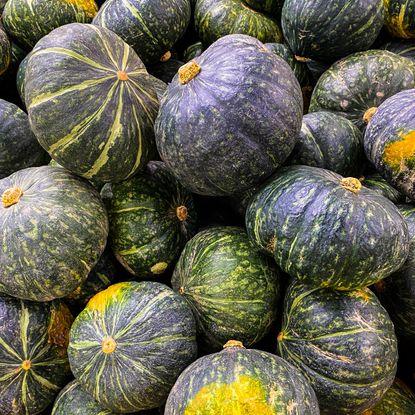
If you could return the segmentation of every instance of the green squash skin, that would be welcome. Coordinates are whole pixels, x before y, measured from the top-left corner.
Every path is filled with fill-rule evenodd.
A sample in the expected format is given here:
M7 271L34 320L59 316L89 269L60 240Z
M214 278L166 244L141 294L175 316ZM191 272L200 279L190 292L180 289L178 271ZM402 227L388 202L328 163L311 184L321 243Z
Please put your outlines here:
M304 116L299 139L295 147L288 160L288 164L292 165L294 164L311 166L324 168L345 176L359 177L362 172L362 168L364 157L363 145L362 144L363 138L359 129L349 120L339 115L327 112L314 112Z
M67 24L76 22L81 23L90 23L98 10L98 8L94 0L9 0L6 5L3 12L2 18L5 29L14 41L28 51L32 50L37 42L53 30L59 27Z
M282 0L243 0L243 2L247 4L250 7L256 10L274 15L278 15L281 11L284 1Z
M407 91L403 91L390 98L383 103L372 118L365 133L364 144L366 155L369 160L383 177L398 190L414 201L415 199L415 125L413 100L415 99L415 88Z
M378 36L383 25L383 0L359 0L351 2L343 0L327 2L326 0L285 0L282 12L282 26L284 37L295 55L304 58L327 62L333 62L352 53L369 49Z
M288 64L281 58L265 50L263 44L254 38L243 35L229 35L220 39L194 60L202 69L198 75L184 85L180 84L178 76L174 78L162 100L155 126L156 142L161 157L181 183L194 193L210 196L223 196L242 191L262 181L276 170L285 161L295 145L300 130L303 110L301 92L298 82Z
M406 39L411 38L415 38L415 2L412 0L384 0L385 16L385 25L389 32L395 37Z
M7 69L0 77L0 83L5 86L10 88L16 81L17 72L20 64L27 54L27 52L25 51L16 44L12 42L11 45L11 56L10 63ZM3 97L4 99L4 94Z
M197 0L195 11L195 26L199 37L204 45L208 46L224 36L231 34L242 34L254 37L262 42L277 43L282 40L282 35L277 21L266 15L258 12L250 8L241 0Z
M3 26L0 20L0 75L4 73L5 73L9 66L11 61L11 44L5 31L4 30Z
M184 62L188 62L201 55L205 49L202 43L202 42L199 41L191 45L186 48L183 54L183 58Z
M8 102L0 99L0 179L6 177L19 170L29 167L40 166L48 162L48 155L39 144L31 130L27 114L14 104Z
M42 166L21 170L0 181L0 196L7 190L17 186L24 192L17 204L5 207L0 203L0 219L3 225L0 231L1 248L0 253L0 291L18 298L36 301L48 301L68 295L84 281L104 250L108 233L108 223L106 211L98 193L85 181L61 168Z
M362 117L370 107L377 107L388 98L403 90L415 87L415 66L407 59L387 51L372 50L349 56L335 63L321 76L313 92L310 107L310 112L329 111L345 117L352 121L362 130L367 126ZM377 80L376 84L372 82L373 78Z
M2 345L0 347L0 412L4 415L31 415L38 414L51 404L61 388L65 385L71 375L66 352L69 331L72 321L72 317L64 304L58 301L43 303L28 302L15 299L11 297L0 295L0 321ZM30 361L30 368L24 369L21 364L26 361Z
M415 62L415 40L395 40L382 45L381 49L387 50L400 56L410 59L411 61Z
M373 174L368 176L367 176L362 180L362 184L366 187L382 195L388 199L395 204L401 203L405 202L405 196L397 190L378 174Z
M72 371L85 390L104 406L118 413L125 413L158 407L164 404L170 390L179 375L197 357L196 327L193 315L186 301L165 285L154 282L126 282L111 286L91 299L84 310L79 314L71 328L68 355ZM116 349L111 353L104 353L102 344L108 336L116 341Z
M158 100L151 80L142 62L132 49L116 35L106 29L91 25L73 23L54 30L40 41L32 53L26 68L25 83L25 99L32 129L40 143L59 164L80 176L105 182L115 182L127 179L143 168L155 153L153 124L158 112ZM128 75L128 80L119 80L117 74L120 70ZM61 118L66 120L62 126Z
M238 339L249 347L261 340L268 332L276 318L280 289L279 275L277 269L268 259L257 252L242 227L212 227L199 233L186 244L174 271L172 279L172 288L181 294L191 307L196 319L198 330L198 338L203 349L209 352L219 351L228 340Z
M144 172L124 182L111 185L112 197L107 204L110 226L109 243L115 255L121 264L133 275L141 277L158 277L164 272L173 268L186 242L195 234L197 226L197 217L193 199L191 193L184 189L162 162L150 162ZM178 216L177 209L182 206L187 209L186 217L181 220Z
M25 81L24 83L26 72L27 65L31 54L29 53L20 63L17 71L16 80L16 84L17 90L21 100L25 107L26 107L25 100Z
M340 415L358 415L377 404L394 380L398 361L397 343L392 322L374 294L367 288L359 291L341 292L328 289L315 288L294 282L288 288L285 299L283 324L278 340L278 354L301 370L310 382L319 400L321 414Z
M290 166L279 170L251 200L246 213L246 225L249 237L261 251L273 256L277 263L283 271L303 282L322 287L330 287L343 290L350 290L368 286L384 278L401 267L408 256L410 243L407 224L393 203L372 190L362 187L357 194L348 190L341 185L342 176L328 170L305 166Z
M254 415L271 415L276 414L287 415L295 413L306 415L319 415L319 410L317 400L314 392L305 378L296 368L284 360L270 353L253 349L249 350L239 347L226 347L223 351L202 357L192 364L182 373L171 391L166 404L165 415L181 415L185 414L216 415L220 413Z
M162 98L167 89L167 84L160 79L159 79L154 76L150 75L150 79L151 79L153 83L153 87L156 93L158 99L160 102Z
M147 65L159 62L161 57L174 46L175 43L183 36L190 21L191 15L191 8L189 0L159 0L156 2L152 1L132 0L126 1L108 0L100 9L93 21L95 25L107 28L117 34L128 44L134 49L142 61Z

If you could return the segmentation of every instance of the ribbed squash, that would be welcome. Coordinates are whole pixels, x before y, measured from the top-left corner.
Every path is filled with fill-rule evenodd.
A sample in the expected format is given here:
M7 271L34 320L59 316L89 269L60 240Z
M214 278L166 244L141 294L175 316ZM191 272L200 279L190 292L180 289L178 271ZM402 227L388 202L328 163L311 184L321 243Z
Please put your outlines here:
M393 36L406 39L409 38L415 38L415 0L383 0L385 11L385 25L388 30Z
M8 69L11 59L11 45L7 35L0 20L0 75L4 73Z
M364 186L382 195L391 201L395 204L401 203L405 202L405 196L397 190L378 174L372 174L368 176L363 177L361 181Z

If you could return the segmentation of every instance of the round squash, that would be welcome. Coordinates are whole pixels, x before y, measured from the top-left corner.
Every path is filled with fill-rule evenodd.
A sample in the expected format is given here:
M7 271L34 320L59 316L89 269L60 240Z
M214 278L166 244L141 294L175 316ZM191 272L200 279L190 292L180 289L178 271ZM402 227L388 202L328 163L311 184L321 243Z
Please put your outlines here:
M197 219L192 195L186 190L181 185L168 170L162 162L149 162L146 171L124 182L111 185L111 191L112 195L107 204L110 226L110 234L109 241L115 255L121 264L132 274L141 277L156 277L173 267L185 244L196 232L196 223Z
M369 49L379 34L383 24L383 0L359 0L353 1L343 0L326 2L328 0L285 0L282 12L282 27L285 38L294 54L302 60L311 59L321 61L333 62L352 53Z
M185 247L176 266L172 279L172 286L189 304L196 318L198 333L198 339L204 349L210 352L220 350L224 343L232 339L238 339L249 347L259 341L267 334L276 318L280 288L278 271L267 258L256 252L243 229L235 227L213 227L197 234Z
M0 295L0 317L1 335L0 358L0 413L6 415L32 415L39 414L52 402L59 391L66 383L71 376L66 350L68 340L69 330L73 319L68 309L62 302L56 301L45 303L27 302Z
M106 29L90 25L74 23L54 30L37 44L30 57L27 65L25 79L25 99L32 129L40 143L59 164L71 171L88 179L95 179L105 182L121 181L131 176L144 167L154 154L153 124L158 110L158 100L151 80L143 64L133 50L116 35Z
M277 174L265 184L251 200L246 213L246 225L250 239L264 252L272 255L282 270L301 281L317 287L331 287L343 290L348 290L368 286L384 278L400 268L408 257L410 243L407 224L393 203L377 193L364 187L357 178L345 178L329 170L305 166L291 166L279 170Z
M385 101L377 110L370 122L366 131L364 139L364 145L367 157L372 163L380 174L394 186L412 200L415 200L415 112L414 108L415 96L415 88L407 91L403 91Z
M280 42L282 39L281 31L276 20L264 14L257 12L246 5L244 1L240 0L197 0L195 11L195 26L199 37L204 45L208 46L224 36L232 34L242 34L251 36L256 38L262 42Z
M122 1L116 0L107 0L93 20L93 24L106 28L117 34L128 44L134 49L140 58L146 65L159 62L161 57L172 48L185 32L191 17L191 8L189 0L159 0L155 1L137 0Z
M364 157L364 152L362 143L363 139L361 132L352 122L345 118L336 114L328 112L315 112L304 115L299 139L294 149L289 158L288 163L318 167L324 168L345 176L358 176L361 174Z
M195 193L213 196L226 195L242 191L264 180L284 162L294 147L301 126L302 112L302 100L300 87L292 71L284 60L264 48L263 44L254 38L243 35L229 35L220 39L208 48L204 53L181 68L178 75L174 78L162 100L155 128L157 146L161 157L183 185Z
M32 50L36 43L43 37L56 28L73 22L86 23L90 23L98 10L97 3L93 0L8 0L4 9L2 20L7 33L20 45L28 51Z
M393 36L406 39L411 38L415 38L415 0L383 0L385 9L385 25L388 30Z
M315 394L305 377L293 366L277 356L263 351L252 349L245 349L240 341L229 341L221 352L202 357L192 364L181 374L170 393L166 404L165 415L200 414L206 415L227 414L262 415L287 414L318 415L320 412Z
M363 185L368 188L380 194L396 204L405 202L405 196L388 183L385 179L382 178L379 174L375 173L368 176L363 177L361 180Z
M412 40L397 40L391 41L383 45L380 49L384 49L401 56L409 59L415 63L415 40L411 39Z
M5 31L4 30L3 26L0 20L0 75L4 73L5 73L8 68L11 61L11 44Z
M407 59L385 50L372 50L355 54L335 63L321 76L313 92L310 107L310 112L323 111L330 111L346 117L355 123L360 129L364 129L373 114L373 108L377 107L388 98L403 90L415 87L415 66Z
M252 8L256 10L274 15L276 15L281 11L284 0L242 0L244 4L245 3Z
M60 168L45 166L21 170L0 181L0 220L2 224L0 231L1 248L0 253L0 291L19 298L37 301L47 301L68 295L84 281L104 250L108 232L108 223L105 208L97 192L87 182Z
M397 367L398 356L396 339L392 322L374 294L367 288L359 291L341 292L328 289L315 288L298 283L292 283L288 289L285 299L282 329L278 337L278 354L301 370L317 394L321 411L325 414L358 415L377 404L393 382Z
M126 413L158 407L164 404L170 390L179 375L196 357L197 350L195 321L189 306L183 299L167 286L154 282L126 282L113 285L93 297L72 325L68 350L70 365L73 373L85 390L89 393L102 405L118 413Z

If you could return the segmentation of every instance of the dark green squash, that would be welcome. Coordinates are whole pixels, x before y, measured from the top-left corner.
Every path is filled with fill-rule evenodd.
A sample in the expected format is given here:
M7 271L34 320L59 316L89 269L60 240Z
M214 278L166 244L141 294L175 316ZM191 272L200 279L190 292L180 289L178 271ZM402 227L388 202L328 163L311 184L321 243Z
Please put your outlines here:
M383 0L385 11L385 25L388 30L393 36L406 39L409 38L415 38L415 2L412 0Z
M97 3L93 0L8 0L3 12L2 19L6 30L13 40L28 51L32 50L36 43L43 37L49 33L54 29L73 22L86 23L90 23L98 10Z
M25 107L25 85L24 81L26 72L27 64L30 57L30 52L20 63L17 71L16 80L16 85L19 96L21 100Z
M184 65L184 62L176 59L171 58L164 62L161 62L148 68L150 74L168 84L169 84L177 73L180 68Z
M61 168L43 166L21 170L0 181L0 193L1 197L0 218L2 225L0 232L1 247L0 254L0 291L19 298L37 301L47 301L68 295L84 281L104 250L108 232L108 223L105 208L98 194L90 184Z
M15 172L21 169L42 165L48 163L48 155L39 144L31 130L27 114L14 104L8 102L0 99L0 179L6 177Z
M377 404L394 380L398 361L397 343L392 322L374 294L367 288L359 291L341 292L328 289L316 288L292 282L286 293L282 329L278 337L278 351L279 355L300 369L316 392L322 414L339 415L358 415Z
M313 92L309 112L324 111L334 112L351 120L362 130L370 118L372 107L377 107L388 98L403 90L413 88L415 84L415 66L408 60L393 53L382 50L373 50L365 52L357 53L335 63L321 76Z
M93 20L93 24L106 28L117 34L128 44L134 49L140 58L146 65L159 62L163 55L171 49L178 40L185 32L190 20L191 14L191 8L189 0L163 0L153 1L131 0L127 1L111 0L107 0Z
M189 415L198 414L209 415L228 414L261 415L288 414L315 415L320 414L315 394L305 377L293 366L277 356L263 351L252 349L245 349L240 341L229 341L221 352L202 357L192 364L182 373L171 391L166 404L165 415Z
M282 26L284 37L295 55L303 59L311 59L319 61L333 62L352 53L369 49L377 37L383 25L383 0L358 0L354 1L342 0L337 1L317 0L285 0L282 12Z
M67 307L59 301L40 303L22 301L0 294L0 325L1 329L0 352L0 413L6 415L32 415L39 414L52 402L59 391L66 383L70 377L70 370L66 350L68 340L69 330L73 319Z
M25 99L32 129L40 143L59 164L71 171L88 179L93 179L105 182L116 182L130 177L147 164L154 154L153 124L158 110L158 100L151 80L142 62L132 49L116 35L108 30L91 25L73 23L54 30L37 44L28 61L25 77Z
M352 122L345 118L336 114L328 112L314 112L304 116L299 139L295 147L288 160L288 164L298 164L324 168L335 172L344 176L358 176L362 173L362 169L364 157L364 152L362 143L363 139L361 132Z
M377 192L396 204L405 202L405 196L397 190L378 174L376 173L362 178L362 184L366 187Z
M260 13L247 6L243 0L197 0L195 11L195 26L199 37L205 46L209 46L220 38L230 34L242 34L251 36L256 38L263 42L268 42L272 43L282 41L282 36L281 31L276 20L265 14Z
M411 39L412 40L397 40L391 41L383 45L380 49L384 49L401 56L409 59L415 63L415 40Z
M204 350L210 352L220 350L225 342L237 338L249 347L261 340L268 332L276 318L280 288L278 271L268 259L257 252L242 228L232 227L212 227L197 234L185 247L176 266L172 279L172 286L189 304L196 318L199 340Z
M107 203L110 225L110 233L109 242L115 255L122 265L132 274L141 277L156 277L173 268L185 244L196 232L197 219L192 196L174 177L162 162L150 162L144 172L124 182L111 185L112 196Z
M20 64L27 54L27 52L25 51L16 44L12 42L11 45L11 52L10 61L9 65L7 69L4 73L0 75L0 87L10 88L16 81L17 72ZM4 94L2 98L4 99Z
M11 61L11 44L5 31L4 30L3 26L0 20L0 75L4 73L8 68Z
M276 170L286 159L294 147L301 127L302 111L302 99L299 84L288 64L281 58L265 49L262 43L251 37L243 35L228 35L215 42L201 55L184 66L170 84L162 100L155 128L157 146L161 157L183 185L195 193L213 196L226 195L242 191L262 181Z
M183 59L186 63L199 56L203 53L204 49L203 43L199 41L193 44L192 44L185 49L183 55Z
M183 299L167 286L154 282L126 282L113 285L94 296L76 319L71 328L68 352L72 372L85 390L104 406L116 412L125 413L158 407L164 404L170 390L180 373L196 358L197 350L195 334L196 330L195 321L189 306Z
M403 91L393 96L380 105L371 119L365 133L364 141L364 145L367 157L372 163L380 174L392 185L411 199L415 201L415 112L413 103L415 98L415 88L407 91Z
M319 168L304 166L291 166L279 170L259 191L251 200L246 213L246 224L249 237L263 252L272 255L282 270L303 282L319 287L331 287L343 290L348 290L368 286L384 278L400 268L408 257L410 243L407 225L400 213L392 202L375 192L362 186L357 178L345 178L331 171Z
M278 15L281 11L284 1L285 0L243 0L244 4L245 3L252 8L256 10L274 15Z

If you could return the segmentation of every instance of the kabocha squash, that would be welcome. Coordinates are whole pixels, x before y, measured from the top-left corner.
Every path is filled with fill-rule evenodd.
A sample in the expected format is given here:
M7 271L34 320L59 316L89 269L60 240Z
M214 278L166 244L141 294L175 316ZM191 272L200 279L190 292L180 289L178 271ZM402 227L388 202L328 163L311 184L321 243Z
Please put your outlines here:
M4 73L8 69L11 59L11 44L5 31L4 30L3 26L0 21L0 75Z
M410 40L395 40L387 43L382 46L381 49L384 49L401 56L409 59L415 63L415 39Z
M360 176L364 157L363 142L363 138L359 129L349 120L339 115L328 112L314 112L304 116L299 139L288 161L289 164L298 164L325 168L345 176Z
M170 393L165 410L165 415L189 415L193 414L214 415L220 414L271 415L276 414L287 415L296 413L304 415L319 415L319 409L315 394L305 377L293 366L277 356L263 351L252 349L245 349L240 341L229 341L221 352L202 357L192 364L181 374Z
M146 165L155 152L153 126L158 110L158 102L152 81L141 61L131 48L116 35L108 30L91 25L74 23L57 29L46 36L37 44L28 61L25 77L25 99L32 129L40 143L59 164L71 171L86 178L107 182L121 181L131 176Z
M238 339L248 346L253 345L266 335L276 318L280 288L278 270L267 258L256 252L243 229L235 227L213 227L197 234L185 247L176 266L172 279L173 289L182 295L189 304L196 318L198 329L198 339L204 349L210 352L220 350L224 343L234 338Z
M291 166L279 170L273 178L263 186L250 202L246 214L246 226L251 240L264 252L272 255L282 270L303 282L317 286L348 290L368 286L384 278L400 268L407 258L409 251L409 238L407 225L399 212L392 202L375 192L362 186L361 182L355 178L345 178L328 170L305 166Z
M196 230L196 215L192 195L182 187L162 162L149 162L146 171L124 182L111 185L112 198L107 203L110 223L110 244L118 260L129 272L140 277L156 277L173 267L185 244L194 234Z
M123 1L115 0L107 0L100 9L97 15L93 20L93 24L106 28L117 34L128 44L134 49L140 58L146 65L159 62L161 57L172 48L172 47L185 32L190 20L191 12L191 8L189 0L160 0L156 1L136 0Z
M171 388L179 375L196 357L197 350L195 334L196 330L194 318L189 306L183 299L167 286L154 282L126 282L113 285L93 297L72 325L68 350L70 365L73 373L85 390L104 406L118 413L127 413L161 406L165 401Z
M415 66L407 59L390 52L382 50L372 50L365 52L357 53L335 63L320 78L313 92L309 112L324 111L334 112L351 120L362 130L373 115L372 108L377 107L388 98L403 90L415 87Z
M395 187L400 191L413 200L415 200L415 114L414 106L415 100L415 88L407 91L403 91L386 100L376 111L371 120L366 131L364 139L364 145L367 156L379 173Z
M377 37L383 25L384 12L383 7L383 0L361 0L353 1L343 0L326 2L326 0L285 0L282 12L282 30L291 50L302 60L311 59L321 61L333 62L352 53L369 49Z
M388 30L393 36L406 39L409 38L415 38L415 0L383 0L385 9L385 25Z
M3 12L2 19L7 33L20 45L28 51L30 51L40 39L49 33L54 29L73 22L86 23L90 23L98 10L97 3L93 0L8 0Z
M281 11L284 0L243 0L244 3L256 10L271 14L276 15Z
M200 39L205 46L208 46L224 36L232 34L242 34L251 36L256 38L263 42L280 42L282 39L281 31L276 20L269 16L258 12L252 9L242 0L197 0L195 11L195 27Z
M39 144L30 128L27 114L23 112L20 108L13 104L0 99L0 178L3 178L21 169L34 166L39 166L47 163L48 159L48 155Z
M294 147L301 126L302 112L302 100L300 87L292 71L283 59L266 50L261 42L251 37L243 35L229 35L220 39L208 48L204 53L181 68L178 75L174 78L162 100L155 128L157 146L161 157L181 183L195 193L214 196L225 195L242 191L265 179L284 162Z
M37 301L47 301L68 295L82 283L104 250L108 232L108 224L106 212L98 193L87 182L60 168L45 166L21 170L0 181L0 193L1 197L0 218L2 225L0 232L1 247L0 252L0 291L19 298Z
M346 292L315 288L297 283L292 283L288 289L285 300L282 330L278 336L278 354L300 369L309 381L317 395L322 414L339 415L358 415L377 404L394 380L398 360L397 343L392 322L374 294L368 289Z
M401 203L405 202L405 196L397 190L378 174L376 173L362 178L361 181L364 186L382 195L391 201L395 204Z
M72 317L66 306L58 301L43 303L27 302L0 295L0 319L1 333L0 356L0 413L6 415L32 415L39 414L52 402L59 391L66 383L70 377L70 370L66 351L69 331L72 321Z
M24 82L26 71L28 61L30 57L30 52L21 62L19 65L17 72L16 79L16 85L19 96L21 100L25 107L25 86Z

